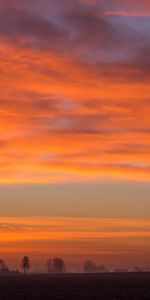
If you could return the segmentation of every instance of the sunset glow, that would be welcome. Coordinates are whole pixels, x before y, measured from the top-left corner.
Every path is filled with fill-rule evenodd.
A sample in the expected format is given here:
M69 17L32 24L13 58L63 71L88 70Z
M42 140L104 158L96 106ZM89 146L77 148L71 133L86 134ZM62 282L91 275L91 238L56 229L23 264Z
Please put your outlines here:
M10 248L14 259L25 251L31 255L33 261L42 255L45 259L49 257L49 255L60 255L66 258L68 262L73 261L76 263L82 262L86 254L94 259L98 258L111 265L116 263L122 265L124 260L128 264L133 264L138 262L148 264L149 260L150 234L150 220L105 219L85 218L62 218L50 217L46 218L40 217L33 218L1 218L0 229L0 242L1 252L10 260ZM145 257L141 259L141 253L145 253Z
M150 223L149 219L150 171L150 43L149 31L150 21L150 1L144 0L110 0L32 0L20 1L0 0L0 169L0 200L1 204L0 225L0 255L17 257L19 248L21 253L26 252L46 255L51 252L69 257L71 253L76 261L86 254L109 264L117 263L117 252L119 264L142 261L144 253L143 263L148 264L148 254L150 250ZM54 206L59 201L59 209ZM58 192L60 185L65 187ZM116 189L113 194L113 183ZM22 186L25 192L21 194Z

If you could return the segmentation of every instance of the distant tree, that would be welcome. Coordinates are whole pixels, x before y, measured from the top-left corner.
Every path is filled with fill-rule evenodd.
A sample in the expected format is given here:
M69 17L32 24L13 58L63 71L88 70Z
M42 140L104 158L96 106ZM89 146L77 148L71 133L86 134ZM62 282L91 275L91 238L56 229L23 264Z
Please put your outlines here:
M52 260L50 259L48 259L47 262L48 273L51 273L52 271Z
M22 268L24 272L25 275L30 268L30 261L28 256L24 256L22 260Z
M91 260L86 260L83 265L83 271L86 273L92 273L96 272L97 267L96 266L95 262Z
M57 257L53 259L52 264L52 272L57 273L62 273L66 272L66 268L64 260L61 258L57 258Z
M0 273L9 273L10 272L9 269L5 263L3 259L0 258Z

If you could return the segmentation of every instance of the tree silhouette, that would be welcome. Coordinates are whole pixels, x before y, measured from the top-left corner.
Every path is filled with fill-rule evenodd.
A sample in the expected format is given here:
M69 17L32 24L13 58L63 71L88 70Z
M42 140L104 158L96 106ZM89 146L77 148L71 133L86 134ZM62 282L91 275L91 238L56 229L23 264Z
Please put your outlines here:
M4 261L1 257L0 259L0 270L1 270L4 263Z
M64 260L61 258L57 258L57 257L53 259L52 264L52 272L57 273L62 273L66 272L66 268Z
M0 258L0 273L9 273L10 272L9 269L5 263L3 259Z
M22 268L24 272L25 275L30 268L30 261L28 256L24 256L22 260Z
M52 260L50 259L48 259L47 262L48 273L51 273L52 271Z
M83 265L83 271L89 273L97 272L96 271L96 265L94 261L90 260L86 260Z

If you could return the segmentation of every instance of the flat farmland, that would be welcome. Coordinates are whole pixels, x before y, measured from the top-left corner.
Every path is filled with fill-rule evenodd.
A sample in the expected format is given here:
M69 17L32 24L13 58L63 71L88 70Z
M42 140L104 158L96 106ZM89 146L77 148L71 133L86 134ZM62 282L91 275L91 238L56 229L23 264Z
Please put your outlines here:
M120 274L118 273L114 274L108 273L110 274L84 274L40 275L10 275L6 276L2 275L0 277L0 300L150 300L150 273L138 273Z

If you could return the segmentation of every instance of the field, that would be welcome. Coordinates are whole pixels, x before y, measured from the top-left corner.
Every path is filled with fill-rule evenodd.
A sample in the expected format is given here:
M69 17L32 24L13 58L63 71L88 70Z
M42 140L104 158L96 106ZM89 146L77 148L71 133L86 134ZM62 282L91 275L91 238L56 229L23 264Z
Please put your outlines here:
M150 274L146 273L132 273L130 274L76 274L54 275L18 275L0 276L0 300L150 300Z

